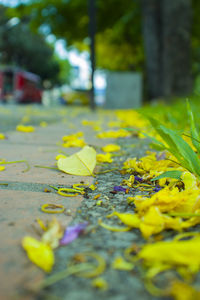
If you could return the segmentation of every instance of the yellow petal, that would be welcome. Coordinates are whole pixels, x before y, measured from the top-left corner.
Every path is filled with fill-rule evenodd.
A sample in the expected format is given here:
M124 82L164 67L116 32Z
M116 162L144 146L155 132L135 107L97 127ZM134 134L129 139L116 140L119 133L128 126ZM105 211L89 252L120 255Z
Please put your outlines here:
M97 154L97 156L96 157L98 162L112 163L112 161L113 161L111 157L112 157L111 153L107 153L105 154Z
M25 236L22 242L23 249L24 248L25 249L30 260L35 264L46 272L50 272L52 269L54 262L54 254L50 246L31 237L29 236Z
M32 126L18 125L16 128L17 131L24 132L34 132L35 130L36 129Z
M189 240L159 242L152 244L148 244L144 246L137 256L142 259L143 259L145 264L151 268L154 266L160 266L167 265L173 267L177 267L179 266L186 269L188 274L188 272L196 273L200 268L200 258L199 254L200 242L200 238L198 237Z
M126 213L122 213L114 212L112 214L107 217L116 216L123 222L121 223L123 223L128 226L131 227L138 228L140 224L140 220L137 214Z
M5 139L5 135L2 133L0 133L0 140L3 139L1 140Z
M100 277L98 277L93 280L92 281L92 286L96 288L98 288L102 290L107 290L108 288L108 284L106 280Z
M106 152L115 152L120 150L122 148L118 145L114 144L109 144L103 147L102 148L103 151Z
M57 220L55 217L49 224L47 229L43 235L42 238L42 242L49 245L53 250L59 246L59 240L62 238L64 230L63 229L61 225Z
M0 171L6 170L5 169L5 167L4 166L0 166Z
M68 157L64 158L60 158L57 163L58 169L64 172L69 174L74 175L86 176L93 175L93 171L96 165L96 153L95 149L89 146L85 146L82 150Z
M59 154L54 158L57 160L59 160L61 158L66 158L67 156L63 154Z
M144 237L147 238L153 234L155 234L161 232L164 228L164 222L163 217L158 208L152 206L147 212L142 219L141 223L140 224L140 229Z
M73 139L75 140L70 140L63 143L62 146L67 148L68 147L84 147L86 144L84 140L85 139Z
M133 263L127 262L127 261L122 258L124 257L119 256L117 257L116 257L112 263L112 268L115 269L120 270L124 270L129 271L133 269L134 267Z

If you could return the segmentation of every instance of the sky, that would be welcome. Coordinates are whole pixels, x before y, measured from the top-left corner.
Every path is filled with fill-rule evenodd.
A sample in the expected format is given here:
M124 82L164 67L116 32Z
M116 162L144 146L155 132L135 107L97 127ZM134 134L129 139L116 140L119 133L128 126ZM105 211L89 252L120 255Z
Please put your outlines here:
M25 3L29 1L27 0L0 0L0 4L11 6L15 6L21 3Z

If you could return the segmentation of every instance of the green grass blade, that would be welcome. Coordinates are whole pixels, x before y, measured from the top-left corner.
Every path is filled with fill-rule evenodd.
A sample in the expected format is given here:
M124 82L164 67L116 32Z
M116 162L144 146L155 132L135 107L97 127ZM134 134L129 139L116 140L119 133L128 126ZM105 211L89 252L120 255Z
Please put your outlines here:
M171 171L167 171L154 178L151 179L151 181L155 181L163 178L171 178L180 180L181 178L182 172L178 170L175 170Z
M195 124L194 115L189 102L187 99L187 109L189 117L190 125L190 129L191 137L192 137L191 139L194 146L199 154L200 154L200 143L197 141L200 140L200 136L199 135Z

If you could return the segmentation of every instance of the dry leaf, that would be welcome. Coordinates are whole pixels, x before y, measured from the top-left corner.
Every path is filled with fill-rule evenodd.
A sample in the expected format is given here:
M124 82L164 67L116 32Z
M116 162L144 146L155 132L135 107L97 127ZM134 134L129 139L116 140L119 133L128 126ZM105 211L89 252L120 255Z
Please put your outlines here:
M93 175L93 171L96 165L96 153L95 149L89 146L85 146L82 150L68 157L64 158L60 158L57 163L58 169L64 172L69 174L74 175L86 176Z

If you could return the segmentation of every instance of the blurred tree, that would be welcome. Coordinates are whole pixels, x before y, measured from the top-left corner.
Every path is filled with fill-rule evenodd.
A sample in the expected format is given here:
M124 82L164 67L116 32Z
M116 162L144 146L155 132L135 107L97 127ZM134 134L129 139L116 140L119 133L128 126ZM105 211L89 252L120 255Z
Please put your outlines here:
M144 48L145 48L148 86L148 93L151 99L152 98L186 95L190 93L192 89L191 62L191 38L192 4L190 0L175 0L171 1L167 0L142 0L143 24Z
M191 66L191 32L192 34L192 46L193 70L197 72L199 64L194 64L200 55L199 27L200 1L196 0L111 0L96 0L98 9L97 20L97 66L112 70L143 70L146 64L144 75L147 83L147 89L149 98L156 98L166 96L173 96L190 93L192 87ZM79 0L30 0L27 5L20 5L14 9L14 14L26 17L32 17L31 22L32 28L36 30L38 27L46 34L51 33L55 34L58 38L64 38L68 45L78 45L80 49L83 43L87 49L89 43L88 36L88 12L87 1ZM193 11L193 19L195 24L191 27L192 15Z
M108 0L106 3L101 0L97 0L98 11L97 16L97 59L97 66L112 70L142 70L144 61L141 28L140 0ZM14 9L10 10L12 15L26 18L31 16L31 26L33 30L39 30L45 34L53 33L58 38L62 38L66 40L68 46L73 45L77 46L79 50L84 49L89 50L88 27L89 18L88 17L88 1L76 0L71 1L65 0L52 0L54 1L45 0L41 1L37 0L31 1L26 5L20 5Z
M52 47L47 44L43 35L39 34L35 34L31 32L28 26L25 22L19 22L13 25L9 18L5 16L6 8L0 5L0 64L5 65L15 65L37 74L44 80L49 80L53 84L59 83L59 69L60 71L59 63L54 58L54 51Z

